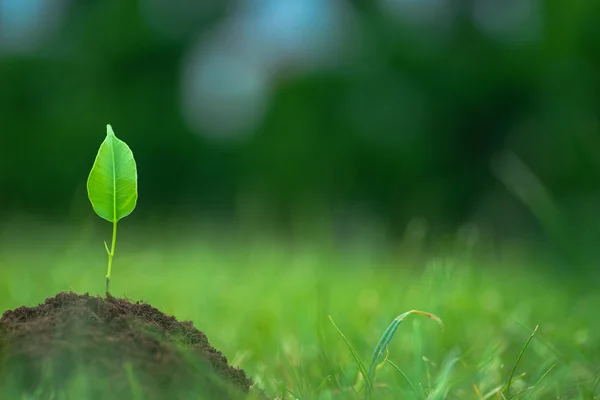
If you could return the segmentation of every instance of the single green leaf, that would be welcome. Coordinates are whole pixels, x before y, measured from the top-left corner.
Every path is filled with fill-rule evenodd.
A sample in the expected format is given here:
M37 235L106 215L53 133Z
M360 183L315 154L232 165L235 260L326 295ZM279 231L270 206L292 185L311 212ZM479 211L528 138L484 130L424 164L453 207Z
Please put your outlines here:
M111 126L107 124L107 135L100 147L87 182L88 196L95 212L103 219L115 223L130 214L135 208L138 196L137 187L137 170L135 161L131 150L126 143L116 137Z

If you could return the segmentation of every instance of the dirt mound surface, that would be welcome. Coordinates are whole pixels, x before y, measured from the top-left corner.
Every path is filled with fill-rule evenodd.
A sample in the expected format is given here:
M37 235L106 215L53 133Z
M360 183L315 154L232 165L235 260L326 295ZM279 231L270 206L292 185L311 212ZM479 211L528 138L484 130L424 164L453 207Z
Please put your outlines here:
M199 398L224 399L245 398L253 384L243 371L229 366L226 358L211 346L205 334L194 328L191 322L178 322L174 317L166 315L147 304L134 302L109 296L105 298L63 292L35 307L23 307L5 312L0 320L0 398L5 390L50 391L55 396L77 387L86 393L87 398L138 398L142 399L165 398Z

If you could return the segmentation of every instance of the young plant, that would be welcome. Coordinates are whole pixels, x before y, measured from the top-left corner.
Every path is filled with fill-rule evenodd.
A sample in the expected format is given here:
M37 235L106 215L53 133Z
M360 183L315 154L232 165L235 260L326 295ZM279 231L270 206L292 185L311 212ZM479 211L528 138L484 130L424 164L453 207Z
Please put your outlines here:
M118 221L130 214L135 208L138 196L137 187L137 167L131 150L126 143L116 137L111 126L107 124L107 135L100 147L87 182L88 196L93 208L97 215L113 224L112 240L110 250L105 240L104 244L108 257L108 268L106 278L106 293L109 294L112 265L115 250Z

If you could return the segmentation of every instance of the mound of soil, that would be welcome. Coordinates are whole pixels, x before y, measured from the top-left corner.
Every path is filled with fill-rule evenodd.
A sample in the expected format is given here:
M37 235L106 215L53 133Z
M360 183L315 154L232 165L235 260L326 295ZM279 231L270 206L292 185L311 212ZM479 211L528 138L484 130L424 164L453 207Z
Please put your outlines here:
M252 382L242 370L229 366L226 358L211 346L205 334L194 328L191 322L178 322L174 317L166 315L147 304L115 298L109 295L105 298L63 292L35 307L23 307L5 312L0 320L0 398L9 387L14 390L36 392L47 391L54 395L76 388L85 392L87 398L138 398L142 399L163 398L193 398L230 399L245 398L251 388Z

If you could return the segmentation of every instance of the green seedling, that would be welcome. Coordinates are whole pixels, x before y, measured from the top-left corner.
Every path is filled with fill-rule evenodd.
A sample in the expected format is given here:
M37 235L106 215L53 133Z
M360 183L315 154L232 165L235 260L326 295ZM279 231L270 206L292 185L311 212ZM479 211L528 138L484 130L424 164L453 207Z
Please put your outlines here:
M116 137L111 126L107 124L107 135L100 147L87 182L88 196L93 208L97 215L113 224L112 240L110 250L105 240L104 244L108 257L108 268L106 278L106 293L109 294L112 265L115 250L118 221L127 216L135 209L138 197L137 186L137 167L131 150L126 143Z

